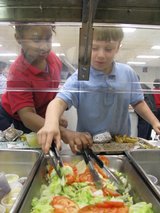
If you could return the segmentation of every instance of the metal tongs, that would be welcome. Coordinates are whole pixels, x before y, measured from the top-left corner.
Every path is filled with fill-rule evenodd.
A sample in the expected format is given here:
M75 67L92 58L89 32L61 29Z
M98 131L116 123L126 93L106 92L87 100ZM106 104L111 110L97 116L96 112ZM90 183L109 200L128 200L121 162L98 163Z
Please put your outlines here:
M84 160L86 164L86 166L87 164L89 168L94 181L95 185L97 189L102 189L103 187L101 179L98 174L96 170L94 168L92 161L88 152L87 149L82 149L82 153Z
M123 186L124 185L119 176L118 176L106 166L105 165L101 159L90 149L88 147L87 151L89 154L97 164L99 167L105 170L109 177L110 178L118 185L118 188Z
M63 166L63 161L60 155L55 143L53 142L49 151L49 153L50 159L56 172L60 179L61 177L62 179L61 169Z

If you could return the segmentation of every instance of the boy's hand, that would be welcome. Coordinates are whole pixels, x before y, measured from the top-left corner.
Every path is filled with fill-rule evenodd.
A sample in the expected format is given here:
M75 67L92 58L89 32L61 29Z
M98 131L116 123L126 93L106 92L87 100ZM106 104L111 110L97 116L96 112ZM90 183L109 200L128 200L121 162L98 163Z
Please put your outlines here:
M44 153L47 154L51 146L51 145L53 141L56 145L58 149L58 151L61 147L61 140L59 126L57 127L59 128L55 128L55 127L51 129L49 127L45 126L43 127L39 130L37 134L38 138L38 142L41 146Z
M152 126L155 131L157 134L158 135L160 135L160 122L158 121L159 122L155 122L153 126Z
M60 119L59 125L65 127L63 128L67 128L68 124L68 121L62 116Z
M65 133L63 138L62 138L64 143L69 144L71 149L73 153L75 153L83 148L91 147L93 142L92 137L89 133L85 132L77 132L66 129Z

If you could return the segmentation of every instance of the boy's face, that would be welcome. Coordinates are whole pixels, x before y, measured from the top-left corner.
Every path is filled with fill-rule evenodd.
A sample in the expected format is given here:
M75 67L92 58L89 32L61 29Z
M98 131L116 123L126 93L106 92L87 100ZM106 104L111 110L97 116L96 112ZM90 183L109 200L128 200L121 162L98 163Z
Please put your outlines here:
M110 73L112 69L112 63L117 52L118 52L120 43L119 41L109 41L111 42L101 41L93 40L92 51L91 59L91 63L92 67L96 69L97 70L107 73Z
M49 26L30 26L26 28L28 29L24 29L23 33L22 38L17 38L18 41L21 45L25 56L30 63L37 61L40 61L45 59L48 55L51 50L52 45L52 28Z

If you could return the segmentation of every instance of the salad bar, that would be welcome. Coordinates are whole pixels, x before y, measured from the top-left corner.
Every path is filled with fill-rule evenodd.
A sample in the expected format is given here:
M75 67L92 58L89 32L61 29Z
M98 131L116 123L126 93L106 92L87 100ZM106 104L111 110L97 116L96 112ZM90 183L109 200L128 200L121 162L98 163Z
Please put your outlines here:
M60 167L56 166L58 163L53 163L56 159L56 155L44 155L41 151L29 149L31 150L13 149L15 150L0 149L0 165L1 171L7 180L10 186L10 190L1 198L1 208L5 208L4 212L17 213L40 213L61 212L66 213L71 212L75 213L96 212L106 212L108 208L121 213L140 213L159 213L160 205L160 195L157 187L160 182L159 163L160 150L137 150L127 151L119 155L114 154L94 155L90 153L86 160L84 153L76 155L69 153L65 154L61 152L57 157L61 159ZM157 178L157 182L154 184L149 177L148 174L149 174ZM96 181L93 173L97 172L98 178ZM56 204L58 198L64 202ZM115 176L118 181L115 181L112 175ZM101 180L101 184L96 184ZM0 184L4 186L4 182ZM65 206L61 205L65 202ZM1 187L1 193L3 187ZM70 208L70 203L72 204Z
M121 208L122 212L151 212L158 213L160 208L160 201L154 194L143 179L132 165L129 160L125 155L106 155L102 157L104 163L108 162L108 167L119 174L125 186L125 190L120 192L115 184L106 177L104 173L98 170L100 176L103 181L103 190L95 188L93 183L90 179L90 177L87 172L88 171L85 162L81 156L75 156L63 155L64 168L62 168L62 173L63 175L61 179L58 177L54 169L51 169L50 163L50 159L48 156L44 156L39 168L27 193L18 212L22 213L51 212L77 212L106 212L108 211L98 211L103 209L104 206L109 206L109 208ZM64 178L71 173L69 180ZM64 200L59 203L57 200ZM64 203L67 203L68 206L64 206ZM91 207L90 211L85 210ZM141 211L137 210L141 207ZM77 170L77 173L72 172Z

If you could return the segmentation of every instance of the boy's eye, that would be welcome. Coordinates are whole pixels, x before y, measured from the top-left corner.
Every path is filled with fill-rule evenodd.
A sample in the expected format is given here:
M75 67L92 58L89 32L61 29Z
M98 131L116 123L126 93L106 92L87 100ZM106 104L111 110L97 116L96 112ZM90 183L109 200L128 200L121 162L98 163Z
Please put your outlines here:
M49 37L45 39L37 38L32 38L31 40L35 42L36 43L43 42L41 41L46 42L51 42L52 41L52 37Z
M52 40L52 36L48 36L48 37L42 39L42 38L37 37L33 37L32 40L37 43L40 42L44 41L45 42L51 42Z
M105 51L110 52L112 51L112 48L105 48Z
M26 41L31 41L36 42L36 43L41 41L40 37L36 36L32 36L28 38L27 37Z
M36 42L36 43L41 41L41 39L37 37L32 37L31 40L35 42Z
M96 47L92 47L92 50L98 50L98 48Z

